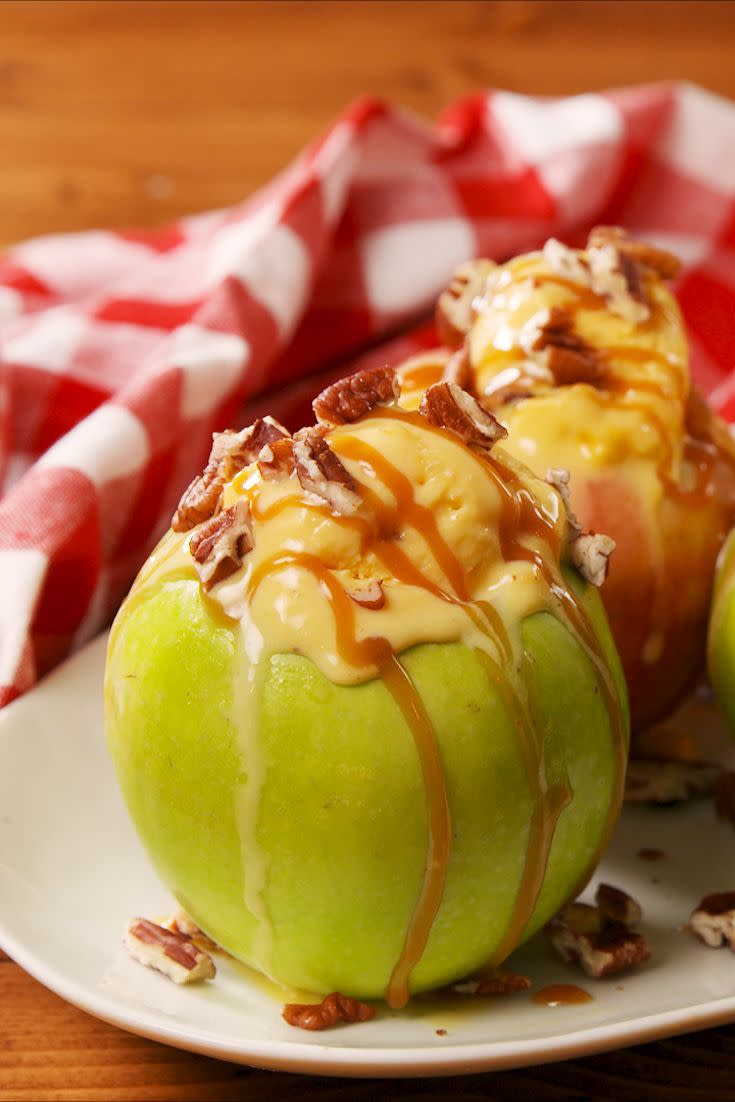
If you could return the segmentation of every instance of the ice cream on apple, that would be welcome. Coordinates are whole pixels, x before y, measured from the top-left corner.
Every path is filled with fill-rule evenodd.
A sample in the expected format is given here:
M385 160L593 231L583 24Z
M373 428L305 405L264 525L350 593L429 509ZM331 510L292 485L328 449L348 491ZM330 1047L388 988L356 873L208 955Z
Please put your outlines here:
M629 239L617 229L597 228L583 251L570 249L552 239L541 250L493 267L485 261L465 265L439 301L439 322L447 348L407 366L406 402L413 405L434 371L458 378L510 430L505 449L539 474L556 467L569 470L572 507L586 529L607 531L617 542L615 561L602 596L628 681L634 730L662 718L693 684L703 667L706 624L716 556L735 517L735 449L729 432L690 385L687 344L680 312L664 281L676 275L679 263L671 254Z
M112 630L106 681L108 737L128 806L158 870L196 922L221 945L276 980L322 993L333 990L403 1006L410 992L438 986L503 959L574 894L593 867L619 810L627 744L626 694L597 595L571 564L598 583L604 578L611 542L581 534L566 508L564 475L553 485L534 476L502 449L506 430L457 385L444 381L425 390L419 411L399 407L397 377L388 369L366 372L334 385L314 402L318 425L292 436L270 419L216 438L208 468L185 494L170 531L141 573Z

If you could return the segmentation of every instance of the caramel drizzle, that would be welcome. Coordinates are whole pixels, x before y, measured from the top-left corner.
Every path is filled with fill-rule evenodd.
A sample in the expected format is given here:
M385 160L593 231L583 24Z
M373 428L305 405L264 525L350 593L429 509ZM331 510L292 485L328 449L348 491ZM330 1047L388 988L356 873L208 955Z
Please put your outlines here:
M408 1002L410 974L423 953L443 897L451 849L451 819L442 760L434 729L415 686L386 639L375 636L358 641L355 631L355 606L339 583L318 557L302 552L278 554L259 564L249 578L247 592L250 601L265 577L280 569L296 567L309 571L318 581L333 609L338 651L345 660L357 667L375 667L399 708L415 740L427 798L428 834L426 866L419 898L410 921L401 953L391 975L386 994L386 1001L391 1008L400 1009Z

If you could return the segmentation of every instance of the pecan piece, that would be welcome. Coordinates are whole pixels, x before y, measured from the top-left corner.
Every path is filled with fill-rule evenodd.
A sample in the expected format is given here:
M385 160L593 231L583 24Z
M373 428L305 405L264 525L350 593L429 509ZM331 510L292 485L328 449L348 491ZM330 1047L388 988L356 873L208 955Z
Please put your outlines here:
M289 437L283 437L263 446L258 454L257 465L263 479L270 481L277 481L288 478L295 470L295 464L293 440Z
M485 410L474 398L455 383L451 382L441 382L428 387L422 398L420 412L434 425L451 430L469 444L477 444L489 448L498 440L507 436L507 431L493 415Z
M567 539L573 542L582 532L578 519L571 508L570 479L570 472L566 469L548 468L546 475L546 481L557 490L565 507L567 518Z
M179 985L213 978L217 972L210 954L198 946L188 937L141 918L135 918L128 925L123 942L130 956L141 964L159 971Z
M179 532L188 531L217 514L221 507L221 495L224 485L246 466L253 462L264 445L289 435L286 429L270 416L256 419L253 424L238 432L230 430L214 434L212 448L204 472L193 480L183 494L172 520L172 530Z
M318 430L307 429L299 431L294 438L294 454L297 476L303 488L326 501L335 512L347 515L354 514L360 506L362 500L354 480L322 435Z
M521 346L529 357L537 360L550 371L556 384L563 386L583 382L596 386L603 380L605 368L598 351L575 333L573 318L567 310L557 305L532 320L533 324L525 326L521 336Z
M714 793L715 805L715 810L718 817L735 826L735 771L729 770L723 770L716 782Z
M693 912L690 919L690 928L707 945L714 948L727 944L735 952L735 891L708 894L704 897Z
M282 1016L288 1024L305 1030L316 1031L332 1028L342 1023L349 1024L368 1021L374 1018L375 1012L371 1006L354 998L334 992L326 996L319 1004L285 1004Z
M682 802L694 797L712 795L721 767L707 762L645 758L647 759L630 759L626 776L625 803L640 803L669 804Z
M500 971L470 978L451 985L450 990L456 994L483 997L499 997L530 989L532 985L529 978L519 974Z
M180 905L166 924L166 928L172 932L195 942L198 946L206 951L213 952L218 949L217 944L202 931L187 912Z
M603 917L598 907L577 901L573 901L565 905L551 920L548 929L553 930L560 925L578 935L596 933L601 931L603 924Z
M196 569L204 588L208 590L238 570L244 557L253 547L252 525L248 503L242 497L234 505L205 522L190 538L189 549L195 561Z
M675 254L645 242L632 240L621 227L609 226L596 226L589 233L587 248L596 248L606 244L613 244L623 256L648 268L665 280L672 280L680 273L681 262Z
M625 925L618 923L609 923L596 933L577 933L561 923L550 929L551 944L565 962L577 964L592 978L602 978L628 970L648 960L651 954L650 947L643 935L630 931Z
M447 288L440 294L437 305L435 320L438 335L443 344L450 348L459 348L470 330L475 314L475 302L484 295L487 285L488 277L496 267L495 262L485 259L463 263L455 272Z
M610 537L603 534L581 533L572 538L569 543L569 555L572 563L585 580L596 587L602 586L607 577L609 569L609 559L616 546L615 541Z
M542 251L544 259L553 272L563 277L586 286L590 286L590 273L589 266L577 251L569 248L555 238L551 238L546 241Z
M378 610L384 607L385 603L385 596L381 581L377 579L373 579L366 585L358 587L352 588L346 591L348 596L356 603L362 607L371 610Z
M357 421L375 407L395 404L400 396L400 382L393 367L379 366L361 371L339 380L321 392L311 404L317 421L330 427Z
M616 923L630 927L638 925L642 918L642 909L636 900L623 890L602 882L598 887L595 896L595 902L604 921Z
M638 269L634 261L627 255L619 251L616 245L606 243L588 249L588 260L593 291L604 298L609 310L613 313L634 324L646 321L650 315L650 309L643 297L643 290Z

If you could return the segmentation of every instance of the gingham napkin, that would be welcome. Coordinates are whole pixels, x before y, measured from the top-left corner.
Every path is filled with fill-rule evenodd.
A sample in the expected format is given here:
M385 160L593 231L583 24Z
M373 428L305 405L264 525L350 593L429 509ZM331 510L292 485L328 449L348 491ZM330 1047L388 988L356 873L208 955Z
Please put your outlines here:
M244 420L253 401L295 427L308 420L308 401L325 376L346 370L346 357L362 354L389 363L432 341L430 328L380 344L423 317L457 264L479 254L499 259L542 243L551 234L577 244L593 223L617 223L680 254L686 263L676 290L689 325L695 376L720 410L735 417L735 106L684 83L541 101L499 91L472 95L450 106L434 128L384 103L366 99L348 110L277 179L241 206L185 219L160 231L103 231L36 239L9 250L0 266L0 706L24 692L48 669L110 620L140 564L166 526L182 489L207 457L212 431Z

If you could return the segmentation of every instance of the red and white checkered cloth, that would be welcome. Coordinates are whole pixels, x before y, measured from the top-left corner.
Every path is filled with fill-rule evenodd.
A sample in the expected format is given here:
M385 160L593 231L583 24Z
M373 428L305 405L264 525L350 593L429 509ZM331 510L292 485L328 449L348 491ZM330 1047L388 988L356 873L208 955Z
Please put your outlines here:
M686 265L676 290L690 328L695 376L720 410L735 417L735 106L690 85L680 83L543 101L503 92L475 94L452 104L434 128L384 103L368 99L350 108L274 182L238 207L185 219L161 231L103 231L36 239L9 250L0 267L0 706L27 690L39 676L110 620L140 564L166 526L182 489L207 457L212 431L243 420L242 402L257 400L293 427L308 420L308 401L324 379L323 371L358 354L393 362L433 340L430 329L379 344L422 318L457 264L479 254L499 259L539 245L551 234L577 244L593 223L617 223L680 254Z

